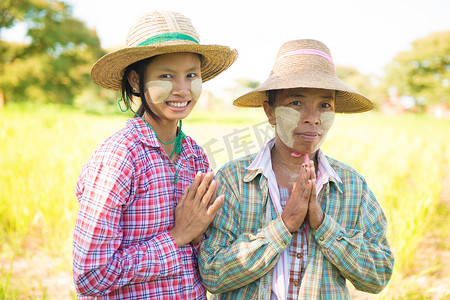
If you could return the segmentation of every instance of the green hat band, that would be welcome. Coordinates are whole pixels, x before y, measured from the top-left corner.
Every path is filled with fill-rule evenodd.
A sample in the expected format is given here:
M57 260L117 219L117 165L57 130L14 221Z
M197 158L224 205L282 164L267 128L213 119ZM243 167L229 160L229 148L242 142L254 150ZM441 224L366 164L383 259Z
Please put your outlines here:
M172 32L170 33L165 33L154 36L137 45L138 46L144 46L151 45L168 41L173 40L189 40L199 44L199 42L192 37L188 35L176 32Z

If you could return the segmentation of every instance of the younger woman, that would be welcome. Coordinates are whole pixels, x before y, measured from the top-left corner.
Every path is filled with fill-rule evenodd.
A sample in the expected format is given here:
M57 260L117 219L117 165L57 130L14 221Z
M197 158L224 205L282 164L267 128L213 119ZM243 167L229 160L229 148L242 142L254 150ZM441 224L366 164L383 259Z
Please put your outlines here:
M197 264L197 251L205 230L223 203L223 196L216 197L217 185L204 151L189 137L182 132L182 120L189 115L199 98L202 82L211 79L229 67L237 58L236 51L224 46L199 44L199 37L190 20L180 14L172 12L152 12L141 18L129 31L126 48L105 55L93 66L91 77L95 83L108 89L121 90L126 109L133 109L128 99L140 99L140 106L135 117L127 122L126 126L103 142L83 167L77 185L79 208L75 229L73 249L73 267L74 279L79 299L88 299L95 297L103 299L206 299L206 293L201 281Z

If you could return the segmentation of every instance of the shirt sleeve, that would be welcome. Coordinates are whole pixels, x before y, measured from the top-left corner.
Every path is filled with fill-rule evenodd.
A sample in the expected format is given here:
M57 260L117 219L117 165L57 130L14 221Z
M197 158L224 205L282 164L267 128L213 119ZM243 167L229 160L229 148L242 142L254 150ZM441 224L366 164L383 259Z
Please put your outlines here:
M359 213L358 227L351 229L347 229L343 227L334 219L330 215L326 215L322 224L313 233L325 256L332 264L338 268L342 275L352 282L353 285L359 290L372 293L379 293L387 284L391 278L394 262L394 256L390 249L388 241L386 237L387 225L387 220L379 204L372 193L368 188L365 182L363 181L361 205L356 213Z
M106 294L127 284L154 280L158 278L181 273L181 258L173 238L168 232L159 234L151 239L131 246L123 246L123 231L121 227L121 216L130 198L134 195L132 191L134 177L132 161L123 157L115 157L104 163L91 163L84 168L77 184L77 197L79 201L79 209L75 227L73 247L73 272L75 285L78 293L82 295L97 296Z
M259 220L259 216L256 218L238 200L241 196L235 194L236 190L231 187L220 171L216 176L220 181L218 195L225 194L225 201L223 207L218 212L206 233L207 238L201 246L199 256L199 266L204 285L211 293L221 293L239 288L253 282L264 275L274 267L281 253L289 246L292 237L280 217L268 222L255 233L243 232L244 222L249 226L252 221ZM241 213L248 212L243 218L250 218L245 220L241 220Z

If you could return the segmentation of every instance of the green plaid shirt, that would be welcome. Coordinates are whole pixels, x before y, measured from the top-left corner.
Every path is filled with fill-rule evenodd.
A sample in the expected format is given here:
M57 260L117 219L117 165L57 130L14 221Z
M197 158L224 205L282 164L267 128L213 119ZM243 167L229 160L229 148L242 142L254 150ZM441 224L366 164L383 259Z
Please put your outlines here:
M272 270L283 251L289 247L292 237L281 218L271 206L271 221L266 223L266 205L270 202L267 180L262 174L262 170L246 170L255 158L254 154L230 162L220 169L215 177L221 181L217 194L225 194L225 203L206 232L208 238L201 246L199 254L199 268L206 288L213 294L209 299L270 299L272 287ZM326 216L320 227L315 231L309 230L308 260L298 299L349 299L350 295L346 285L346 279L350 280L358 290L374 293L380 292L387 284L392 274L394 258L386 238L387 221L381 207L367 185L363 177L350 167L326 156L330 165L341 179L342 183L330 178L319 193L319 199Z

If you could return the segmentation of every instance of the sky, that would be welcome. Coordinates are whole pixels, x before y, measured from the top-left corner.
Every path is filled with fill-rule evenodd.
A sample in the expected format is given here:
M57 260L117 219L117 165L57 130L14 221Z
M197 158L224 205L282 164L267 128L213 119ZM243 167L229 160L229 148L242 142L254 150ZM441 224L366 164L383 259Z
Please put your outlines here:
M95 27L103 48L119 47L124 45L129 28L145 13L154 10L170 10L179 12L187 16L197 29L202 44L217 44L229 46L237 50L239 54L237 61L228 70L204 85L214 91L234 86L237 78L247 78L262 82L268 77L278 51L283 43L290 40L308 38L320 40L330 48L335 64L352 66L367 75L383 76L384 67L400 52L409 50L413 41L437 31L450 30L450 0L379 0L375 1L353 0L327 0L317 1L291 0L256 1L250 0L201 1L190 0L125 0L69 0L65 2L72 6L74 16L86 23L88 27Z

